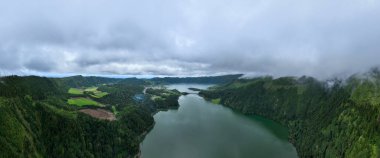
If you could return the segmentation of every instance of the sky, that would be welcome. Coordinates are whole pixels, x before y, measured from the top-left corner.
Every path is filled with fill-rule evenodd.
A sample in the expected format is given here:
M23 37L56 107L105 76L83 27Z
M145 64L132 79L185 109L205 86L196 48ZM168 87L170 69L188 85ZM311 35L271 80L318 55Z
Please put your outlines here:
M298 76L305 75L323 78L342 76L364 71L380 66L380 0L159 0L0 0L0 75L16 74L23 75L46 75L83 74L145 76L196 76L241 73L249 75Z

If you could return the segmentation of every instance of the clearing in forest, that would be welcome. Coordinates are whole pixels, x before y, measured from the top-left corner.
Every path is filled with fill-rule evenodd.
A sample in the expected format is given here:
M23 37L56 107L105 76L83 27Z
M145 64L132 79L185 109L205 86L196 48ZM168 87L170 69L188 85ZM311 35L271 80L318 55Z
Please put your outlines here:
M103 109L83 109L79 110L79 111L89 115L96 118L101 119L108 120L112 121L117 119L116 118L114 114L113 113Z
M80 106L78 107L87 106L96 106L101 107L105 106L95 101L88 98L78 97L79 98L74 98L68 99L68 104L73 105Z
M74 88L70 88L68 92L70 94L79 95L83 95L84 91L82 89Z
M109 94L107 92L103 92L98 90L98 87L88 87L86 88L70 88L68 92L69 94L78 95L88 94L90 96L94 98L101 98Z

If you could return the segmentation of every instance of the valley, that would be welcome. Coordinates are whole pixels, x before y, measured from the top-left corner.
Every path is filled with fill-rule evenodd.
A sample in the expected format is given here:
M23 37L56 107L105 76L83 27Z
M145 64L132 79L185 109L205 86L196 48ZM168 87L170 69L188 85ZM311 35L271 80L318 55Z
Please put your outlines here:
M0 84L0 144L6 144L0 151L2 157L132 157L139 156L143 158L158 157L176 157L180 155L191 157L277 157L281 155L287 157L378 157L380 138L378 134L380 129L378 121L379 115L378 89L380 82L380 72L374 69L362 76L353 76L343 82L339 80L319 81L311 77L285 77L275 78L269 77L243 78L239 75L183 79L138 79L134 78L120 79L76 76L61 78L51 78L32 76L21 77L17 76L2 77Z
M182 95L178 100L180 106L179 109L172 109L168 111L161 111L154 115L155 124L153 128L147 135L141 144L141 158L166 158L170 157L193 158L193 157L202 158L216 157L221 158L240 158L263 157L286 157L293 158L297 157L297 153L294 147L288 141L288 132L287 128L269 120L255 116L246 116L238 112L235 112L226 107L208 102L196 94ZM187 89L189 87L195 87L205 89L211 85L179 84L175 84L166 86L170 89L177 89L182 92L194 93L194 91Z

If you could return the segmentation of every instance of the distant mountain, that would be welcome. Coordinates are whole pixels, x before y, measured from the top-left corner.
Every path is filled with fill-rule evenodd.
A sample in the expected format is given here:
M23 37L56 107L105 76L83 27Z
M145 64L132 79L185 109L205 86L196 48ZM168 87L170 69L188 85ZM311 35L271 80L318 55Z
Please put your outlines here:
M153 78L149 80L152 81L155 83L167 84L184 83L189 83L208 84L221 84L231 82L243 76L242 74L235 74L237 75L232 75L214 76L196 77L175 77Z
M58 84L62 86L73 87L85 87L103 84L116 83L123 80L124 79L116 78L111 78L101 77L89 76L83 77L85 76L77 75L79 76L75 76L60 78L54 78L54 80L56 80Z

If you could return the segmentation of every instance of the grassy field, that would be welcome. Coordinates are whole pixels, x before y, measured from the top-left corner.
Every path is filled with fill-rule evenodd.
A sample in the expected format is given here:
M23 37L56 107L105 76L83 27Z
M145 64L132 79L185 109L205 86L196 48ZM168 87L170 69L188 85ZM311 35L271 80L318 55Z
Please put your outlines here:
M86 92L89 92L91 97L96 98L101 98L109 94L107 92L103 92L96 89L99 87L89 87L87 88L70 88L68 92L69 94L78 95L82 95Z
M219 98L215 99L212 99L211 102L215 104L220 104L221 99Z
M90 92L94 92L98 90L96 89L99 87L88 87L87 89L86 87L84 91Z
M74 88L70 88L68 92L70 94L79 95L83 95L84 91L82 89Z
M97 102L87 98L80 97L78 98L72 98L67 100L68 104L72 105L81 106L79 107L86 106L97 106L102 107L103 105Z
M97 90L92 92L94 93L89 96L96 98L101 98L109 94L106 92L102 92Z

